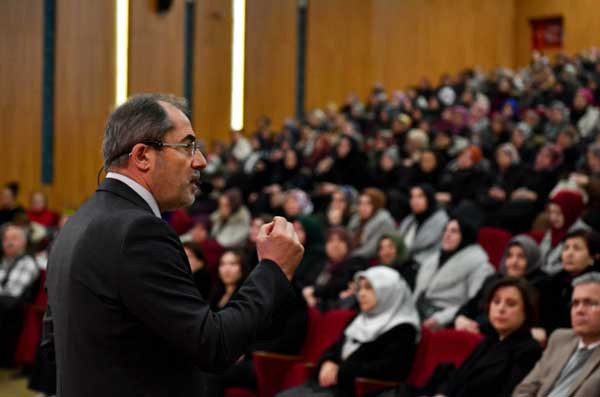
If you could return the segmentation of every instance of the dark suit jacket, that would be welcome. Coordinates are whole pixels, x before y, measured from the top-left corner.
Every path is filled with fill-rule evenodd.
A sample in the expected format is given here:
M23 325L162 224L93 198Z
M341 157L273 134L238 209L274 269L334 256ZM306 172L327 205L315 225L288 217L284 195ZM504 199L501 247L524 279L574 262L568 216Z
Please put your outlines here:
M295 297L291 285L275 263L265 260L255 269L224 310L216 313L211 311L195 285L187 259L177 235L164 221L156 217L142 198L125 184L115 179L107 179L102 182L94 196L69 220L58 236L49 259L47 288L53 315L59 397L201 396L200 370L216 371L225 369L245 352L258 335L270 325L279 308Z
M532 338L529 330L523 329L510 334L504 341L499 341L497 335L489 336L480 343L460 367L454 373L446 386L442 390L442 394L451 397L470 397L475 396L498 397L509 397L514 387L528 374L542 354L542 350L539 344Z

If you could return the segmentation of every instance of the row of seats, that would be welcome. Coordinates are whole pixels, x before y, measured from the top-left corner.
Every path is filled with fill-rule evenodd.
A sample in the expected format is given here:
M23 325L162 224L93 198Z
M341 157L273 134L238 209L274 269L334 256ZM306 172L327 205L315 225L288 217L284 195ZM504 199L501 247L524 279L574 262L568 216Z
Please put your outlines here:
M309 308L309 318L308 331L301 354L297 356L291 356L266 352L255 352L253 358L256 370L258 392L241 388L228 388L225 392L225 397L271 397L279 391L302 384L307 381L312 374L321 355L339 338L347 324L355 316L356 312L349 310L333 310L323 314L313 308ZM482 335L448 329L433 333L423 327L414 363L407 381L412 386L423 386L431 375L436 366L441 363L452 363L458 367L482 339ZM397 385L397 383L359 377L356 381L356 395L360 397L379 390Z

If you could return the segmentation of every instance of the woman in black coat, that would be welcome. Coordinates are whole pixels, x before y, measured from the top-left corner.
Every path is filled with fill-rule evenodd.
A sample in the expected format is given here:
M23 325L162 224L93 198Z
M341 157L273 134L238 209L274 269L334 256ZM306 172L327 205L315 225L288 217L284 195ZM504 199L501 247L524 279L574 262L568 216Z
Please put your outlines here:
M530 327L535 316L535 305L527 282L523 279L505 278L497 282L490 291L487 301L488 315L495 332L481 341L460 367L455 370L450 369L446 366L439 366L425 388L416 392L419 396L424 394L448 397L472 397L476 396L497 397L510 397L514 388L531 370L541 356L542 350L538 342L533 339L530 332Z
M354 380L358 377L373 377L390 380L404 380L408 375L414 359L419 332L419 318L411 297L410 289L396 271L386 266L376 266L356 274L355 281L358 286L357 298L359 303L360 313L346 328L338 341L323 354L319 362L316 376L303 385L281 392L277 397L293 397L297 396L320 397L354 396Z

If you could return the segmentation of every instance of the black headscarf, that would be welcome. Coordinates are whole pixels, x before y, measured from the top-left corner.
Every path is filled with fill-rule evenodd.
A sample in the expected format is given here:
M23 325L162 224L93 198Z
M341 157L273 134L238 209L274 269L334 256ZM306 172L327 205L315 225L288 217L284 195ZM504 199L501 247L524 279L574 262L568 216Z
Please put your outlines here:
M414 214L419 228L427 218L428 219L438 208L435 196L436 192L432 186L428 184L423 183L416 185L412 187L421 189L426 197L427 203L427 208L422 213L418 214Z

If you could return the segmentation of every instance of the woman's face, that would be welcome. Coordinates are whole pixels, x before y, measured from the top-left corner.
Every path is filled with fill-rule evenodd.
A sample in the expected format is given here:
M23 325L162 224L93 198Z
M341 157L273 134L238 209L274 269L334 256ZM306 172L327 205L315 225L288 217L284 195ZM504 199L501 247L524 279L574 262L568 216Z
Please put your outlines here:
M462 237L459 225L456 220L451 220L446 226L444 232L442 240L442 249L445 251L454 251L459 247Z
M518 329L521 328L525 321L525 307L523 298L518 288L511 286L505 286L497 289L494 294L490 302L488 315L491 323L494 328L502 338L507 336Z
M346 241L341 238L336 234L332 234L329 238L326 243L326 253L329 259L335 262L339 262L345 258L349 250Z
M372 310L376 307L377 303L377 299L374 291L371 285L366 278L360 278L358 287L357 298L360 309L363 312L368 312Z
M509 167L511 163L511 159L509 155L504 151L499 149L496 153L496 162L499 168L503 170Z
M219 197L218 206L219 204L219 214L223 217L227 217L231 215L231 206L228 198L224 195L223 195Z
M252 219L250 227L249 238L249 240L255 243L256 243L260 230L261 226L265 223L262 218L257 217L257 218Z
M297 199L293 195L289 194L288 194L284 202L284 210L285 214L289 217L295 217L299 215L300 215L300 206Z
M339 191L335 191L332 195L330 207L334 209L338 209L342 211L346 210L348 206L348 204L345 197L343 193Z
M554 229L559 229L563 227L564 225L564 217L561 209L560 206L554 203L550 203L548 206L548 211L549 221L551 225Z
M374 210L374 206L372 205L371 200L369 196L364 194L359 197L358 204L358 213L361 220L366 220L370 218L373 214Z
M238 256L231 252L227 252L222 255L219 264L219 277L224 285L228 286L237 284L237 282L241 279L242 275L242 268L240 260Z
M285 168L289 169L293 169L297 166L298 162L298 158L296 152L292 150L287 150L285 154L284 160L284 164Z
M418 187L413 187L410 192L410 205L411 209L414 214L420 214L426 211L428 206L427 198L425 194L422 189Z
M349 153L351 149L351 145L349 140L347 139L342 139L339 143L337 149L337 153L340 158L345 158Z
M397 254L397 248L394 242L389 238L383 238L379 244L378 255L379 261L383 264L387 265L391 264L395 261Z
M583 237L573 237L565 240L562 252L561 253L561 258L563 269L572 275L577 275L593 264L593 258L590 253L586 242Z
M543 149L538 152L538 153L535 160L535 168L539 170L542 170L551 168L552 164L552 159L548 150L543 150Z
M505 261L506 270L508 276L517 278L523 276L527 267L527 261L524 250L521 246L517 244L512 244L508 249L507 255Z
M437 165L437 160L435 156L432 152L428 151L426 151L422 153L420 161L420 167L423 172L428 173L432 172L436 167Z

